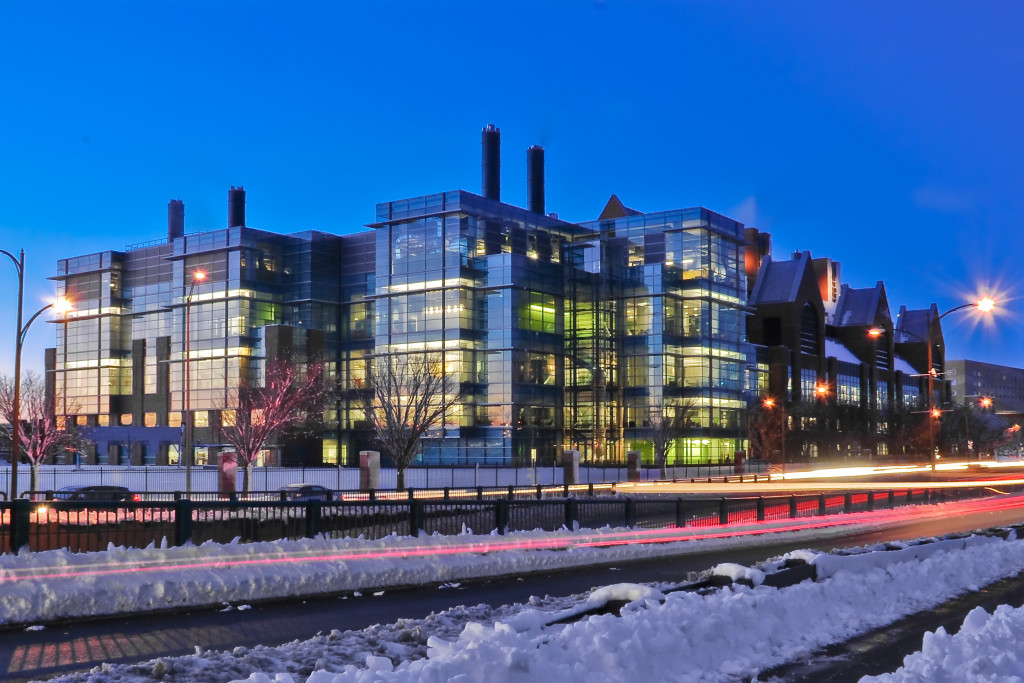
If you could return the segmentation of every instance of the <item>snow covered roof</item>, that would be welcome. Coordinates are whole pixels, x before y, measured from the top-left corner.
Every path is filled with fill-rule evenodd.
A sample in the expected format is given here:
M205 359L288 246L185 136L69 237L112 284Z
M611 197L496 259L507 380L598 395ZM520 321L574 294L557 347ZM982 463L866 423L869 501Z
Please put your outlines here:
M860 364L861 362L852 352L836 339L830 338L826 338L825 343L825 353L826 357L833 357L842 362Z
M896 371L900 371L907 375L919 374L909 363L899 356L894 356L893 369Z

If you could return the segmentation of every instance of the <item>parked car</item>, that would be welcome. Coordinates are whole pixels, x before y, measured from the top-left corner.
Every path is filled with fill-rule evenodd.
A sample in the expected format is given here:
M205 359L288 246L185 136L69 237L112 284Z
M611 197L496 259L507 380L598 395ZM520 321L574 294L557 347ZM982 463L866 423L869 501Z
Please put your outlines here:
M320 485L304 483L296 483L283 486L278 489L284 500L293 501L304 501L311 500L330 501L334 499L333 492L329 489Z
M125 487L109 485L83 485L64 487L54 493L54 500L80 501L129 502L141 500L140 496Z

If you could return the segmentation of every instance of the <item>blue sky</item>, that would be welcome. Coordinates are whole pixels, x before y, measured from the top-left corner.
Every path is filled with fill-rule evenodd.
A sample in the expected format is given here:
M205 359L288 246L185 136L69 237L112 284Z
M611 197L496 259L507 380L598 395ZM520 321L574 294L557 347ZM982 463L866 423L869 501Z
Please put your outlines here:
M3 95L0 111L0 249L27 251L26 314L52 300L57 259L165 237L167 200L185 200L187 232L225 226L228 187L246 187L248 225L283 232L314 229L347 234L372 221L376 202L459 188L480 191L480 128L491 122L502 129L502 199L525 205L525 149L536 143L547 149L547 207L569 221L593 219L612 192L643 212L702 205L772 233L777 258L799 249L842 262L843 282L862 288L884 280L894 317L901 305L950 309L980 292L998 292L1003 314L986 326L958 313L943 320L949 356L1024 367L1024 325L1016 264L1024 250L1024 144L1018 128L1024 105L1024 50L1018 38L1024 7L1016 3L882 2L410 2L108 1L58 3L44 1L0 4L0 55ZM14 268L0 262L0 330L0 374L13 369ZM39 320L29 332L25 367L42 369L42 348L54 345L53 327Z

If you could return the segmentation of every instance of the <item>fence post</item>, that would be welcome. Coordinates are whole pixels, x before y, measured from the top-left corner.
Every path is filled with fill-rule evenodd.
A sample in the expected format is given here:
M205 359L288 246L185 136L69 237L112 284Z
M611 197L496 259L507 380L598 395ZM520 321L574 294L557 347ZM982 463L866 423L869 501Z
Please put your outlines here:
M819 498L818 515L822 516L826 515L827 509L827 503L826 494L819 494Z
M368 500L372 502L377 500L376 499L377 494L376 489L370 489L368 493Z
M313 538L317 536L319 532L323 502L311 500L306 502L305 511L306 519L305 538Z
M796 495L791 495L789 502L789 518L797 518L799 513L798 508L798 503Z
M31 501L23 498L17 498L11 501L11 519L10 534L11 552L17 554L20 549L29 545L30 541L30 529Z
M683 498L676 498L676 527L686 527L686 506Z
M477 495L477 499L478 501L483 500L483 487L478 485L476 488Z
M759 496L757 500L756 505L757 521L765 521L765 504L763 496Z
M415 500L410 500L409 504L410 536L415 537L419 537L419 532L423 525L424 507L423 501Z
M495 524L499 534L503 535L507 532L509 524L509 499L497 499L495 502Z
M895 491L891 489L888 492L888 505L889 509L895 508Z
M514 486L509 484L508 488L508 492L507 496L509 500L513 499L514 497Z
M542 497L542 487L539 483L536 487L536 499L541 501Z
M874 495L874 491L869 491L867 495L867 511L873 511L875 503Z
M848 492L844 494L844 506L843 510L844 514L848 514L852 512L852 493Z
M728 518L729 514L728 503L728 499L724 497L720 499L719 506L719 525L723 526L728 525Z
M175 546L181 546L191 540L192 526L192 513L193 507L192 502L188 499L177 499L175 502Z
M444 487L443 488L443 499L447 501L448 500L450 499L450 487L446 486Z
M411 501L415 499L415 494L414 489L410 487L410 488L407 489L408 499Z
M635 526L635 501L631 498L626 498L624 507L625 525L628 528Z
M571 531L574 530L579 519L578 508L578 502L573 498L567 498L565 502L565 528Z

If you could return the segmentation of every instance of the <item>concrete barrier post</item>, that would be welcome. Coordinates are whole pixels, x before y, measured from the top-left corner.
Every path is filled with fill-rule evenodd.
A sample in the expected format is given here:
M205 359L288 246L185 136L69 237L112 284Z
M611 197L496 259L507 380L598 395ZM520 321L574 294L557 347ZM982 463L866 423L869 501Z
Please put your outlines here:
M627 451L627 477L628 481L642 481L641 466L641 455L639 451Z
M359 455L360 469L360 490L375 490L379 488L380 482L380 453L376 451L360 451Z
M580 454L578 450L567 449L562 451L563 481L564 485L569 486L574 486L580 484L579 462L580 464Z

